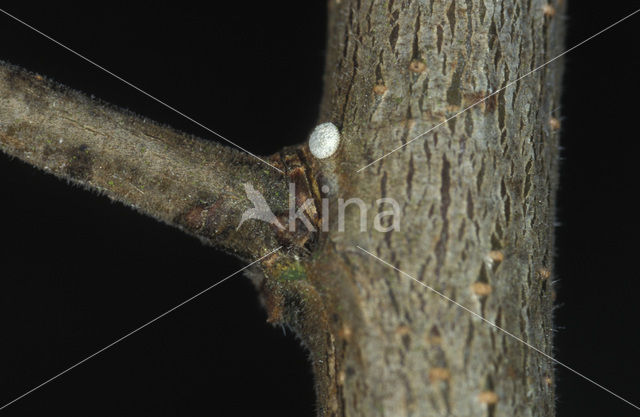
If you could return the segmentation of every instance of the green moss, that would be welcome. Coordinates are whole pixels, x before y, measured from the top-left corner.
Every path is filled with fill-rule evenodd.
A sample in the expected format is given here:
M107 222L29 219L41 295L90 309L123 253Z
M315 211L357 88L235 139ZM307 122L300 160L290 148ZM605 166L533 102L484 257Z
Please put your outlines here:
M306 271L304 267L301 263L296 261L288 265L282 269L277 279L288 281L294 281L301 280L306 278Z

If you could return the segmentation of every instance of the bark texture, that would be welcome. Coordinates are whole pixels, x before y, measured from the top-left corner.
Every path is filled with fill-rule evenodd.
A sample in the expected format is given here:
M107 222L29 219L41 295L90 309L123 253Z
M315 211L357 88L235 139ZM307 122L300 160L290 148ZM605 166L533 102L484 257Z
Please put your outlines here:
M318 416L550 416L554 414L553 363L364 252L359 246L548 354L552 354L552 287L554 200L557 178L558 138L550 119L559 102L561 65L557 62L531 74L418 139L413 139L561 53L563 27L558 18L563 9L562 0L549 4L541 0L331 0L324 97L318 122L332 122L341 130L341 144L336 154L322 161L313 158L305 144L268 157L285 175L244 154L193 138L109 106L7 64L0 66L0 149L49 172L98 191L190 233L246 260L260 257L281 245L283 249L249 274L259 288L271 323L288 323L309 350L316 381ZM276 216L285 222L289 210L288 183L296 183L293 210L303 210L320 233L299 225L295 231L283 231L268 223L252 221L236 229L243 212L251 207L242 185L249 183L261 192ZM399 218L384 217L386 227L399 220L400 230L379 231L372 226L385 207L375 201L390 197L400 204ZM366 229L360 228L361 208L351 204L345 211L344 231L339 226L339 199L359 198L366 203ZM402 148L358 173L374 160L404 144Z
M357 174L360 168L561 53L563 28L557 17L563 6L554 2L556 17L544 12L546 1L505 1L383 1L352 0L331 3L325 92L320 122L333 121L342 130L343 144L334 164L335 195L365 199L370 203L368 224L372 224L378 197L394 197L402 206L401 232L359 232L357 209L349 212L347 233L328 233L314 267L313 284L320 289L329 320L324 378L327 387L321 411L328 415L397 416L437 415L546 416L554 415L553 365L548 360L354 247L360 246L551 355L552 351L552 291L547 272L552 269L554 206L557 173L558 139L548 122L559 102L561 66L557 63L544 67L428 134Z
M298 197L303 202L311 192L305 176L304 164L296 150L289 150L271 157L268 163L262 163L246 153L187 135L89 97L40 76L0 61L0 149L47 172L100 193L162 221L176 226L210 244L246 260L258 258L281 245L302 250L312 236L303 231L298 234L276 228L264 222L248 222L238 229L242 213L252 207L243 184L249 184L264 196L274 215L285 221L289 213L288 182L296 183ZM317 220L317 215L311 215L312 220Z

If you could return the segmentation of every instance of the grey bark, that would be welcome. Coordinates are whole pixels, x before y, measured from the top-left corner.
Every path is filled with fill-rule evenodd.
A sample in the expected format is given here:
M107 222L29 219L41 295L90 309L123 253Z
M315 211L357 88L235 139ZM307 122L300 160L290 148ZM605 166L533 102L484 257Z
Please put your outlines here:
M332 4L326 84L321 121L332 120L342 129L344 141L336 166L339 188L335 193L344 196L388 196L402 202L402 232L332 233L323 244L327 262L315 264L314 271L335 270L318 280L330 309L345 312L330 324L330 335L337 336L328 349L336 366L326 376L337 380L336 403L326 407L345 415L554 415L553 366L549 361L354 248L357 244L549 354L552 347L551 290L547 272L552 268L554 201L558 140L548 121L559 100L561 65L547 66L448 123L356 175L355 170L402 144L557 55L562 45L562 26L556 18L544 14L544 1L468 1L415 1L377 2L357 1ZM500 250L505 259L490 266L484 259ZM492 292L473 291L475 283L488 283Z
M552 290L548 272L552 270L554 201L557 179L557 134L548 121L559 102L561 65L556 62L526 77L430 133L408 144L412 139L549 60L561 51L564 30L557 18L564 5L555 2L556 16L544 11L545 1L440 0L425 1L331 0L330 4L329 41L320 122L332 121L343 134L340 150L326 162L314 159L304 144L268 158L286 173L285 177L240 153L197 140L88 99L6 64L0 74L0 147L4 151L51 172L97 190L172 224L244 259L258 258L280 244L286 249L264 261L253 275L273 324L285 322L294 327L309 350L316 381L318 416L429 416L433 415L550 416L554 414L553 367L549 360L483 322L357 248L363 248L545 352L552 354ZM279 216L286 213L286 183L297 183L296 207L311 198L315 204L307 213L316 225L329 223L329 233L280 233L270 225L253 222L249 228L234 230L241 213L248 207L241 183L257 184ZM353 205L346 211L346 231L338 231L338 199L361 198L367 205L367 223L370 227L382 209L374 202L383 197L394 198L401 206L400 231L360 230L360 211ZM359 169L404 143L405 147L358 173ZM329 193L321 194L321 185L329 185ZM322 205L323 198L329 202L327 212Z

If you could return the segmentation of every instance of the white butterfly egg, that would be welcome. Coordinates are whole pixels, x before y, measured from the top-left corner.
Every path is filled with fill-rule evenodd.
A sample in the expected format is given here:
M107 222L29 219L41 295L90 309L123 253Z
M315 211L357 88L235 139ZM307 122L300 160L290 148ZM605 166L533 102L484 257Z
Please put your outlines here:
M337 128L334 124L329 122L321 124L315 127L309 138L309 147L312 154L319 159L324 159L333 155L338 148L340 140L340 134Z

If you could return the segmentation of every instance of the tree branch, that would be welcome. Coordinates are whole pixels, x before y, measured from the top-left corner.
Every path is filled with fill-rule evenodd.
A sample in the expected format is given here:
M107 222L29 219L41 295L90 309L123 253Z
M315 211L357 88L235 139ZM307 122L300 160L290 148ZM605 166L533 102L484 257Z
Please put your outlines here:
M332 122L340 130L340 147L328 158L316 161L305 146L289 149L267 159L286 173L285 177L242 154L187 136L107 106L14 67L3 66L0 81L0 145L4 151L62 177L94 189L245 258L255 258L282 244L287 254L262 263L266 279L257 279L271 322L288 322L308 347L316 379L317 409L320 416L509 415L554 415L552 363L420 287L362 251L360 247L546 353L551 353L552 299L549 272L552 268L554 196L557 173L557 133L548 124L550 112L558 104L561 69L550 65L455 118L448 118L555 56L563 41L563 24L544 12L545 1L425 1L331 0L325 83L320 122ZM318 236L298 226L293 233L266 222L249 221L236 231L242 215L252 204L244 192L247 182L264 196L278 220L310 199L316 203L308 210L315 225L328 225L328 232ZM376 201L393 197L402 212L401 228L384 231L359 227L363 218L371 226L382 212ZM362 206L340 211L336 200L360 199ZM403 149L358 172L380 156L407 143ZM295 204L288 203L288 182L296 184ZM321 186L328 187L320 206Z
M263 195L276 216L288 215L288 183L296 167L302 166L297 149L290 149L269 159L271 163L286 171L284 175L249 155L239 151L187 135L84 95L37 75L0 61L0 149L5 152L56 176L100 193L159 220L177 226L208 243L247 260L259 257L275 247L306 243L266 222L246 221L238 228L242 213L252 207L242 184L249 184ZM305 181L298 181L300 195L310 191Z

